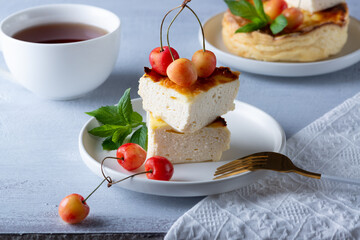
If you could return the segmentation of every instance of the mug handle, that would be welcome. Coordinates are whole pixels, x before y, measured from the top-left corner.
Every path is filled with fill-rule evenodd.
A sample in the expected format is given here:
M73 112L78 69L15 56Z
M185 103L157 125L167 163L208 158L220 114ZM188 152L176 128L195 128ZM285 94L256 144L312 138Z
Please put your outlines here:
M15 81L11 74L8 70L6 70L1 67L0 68L0 78L1 78L13 81L14 83ZM1 42L0 40L0 54L1 52L3 56L2 50L2 47Z

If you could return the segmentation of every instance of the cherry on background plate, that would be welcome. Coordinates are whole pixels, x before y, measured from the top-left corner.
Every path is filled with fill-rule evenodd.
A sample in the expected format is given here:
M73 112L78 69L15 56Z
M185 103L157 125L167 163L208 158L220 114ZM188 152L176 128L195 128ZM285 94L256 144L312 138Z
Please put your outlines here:
M301 10L298 8L291 7L284 10L282 13L285 17L287 20L288 24L286 27L286 29L291 30L293 30L297 28L302 24L304 20L304 16Z
M271 0L264 3L264 10L267 15L273 20L283 12L288 6L285 0Z

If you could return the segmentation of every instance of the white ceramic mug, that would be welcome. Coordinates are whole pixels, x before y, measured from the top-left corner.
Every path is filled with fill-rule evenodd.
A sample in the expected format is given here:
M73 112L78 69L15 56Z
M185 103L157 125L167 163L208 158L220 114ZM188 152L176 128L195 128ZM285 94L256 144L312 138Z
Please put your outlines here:
M0 49L3 53L6 64L10 71L10 75L6 70L0 69L0 74L4 77L8 76L12 79L39 96L49 99L60 100L64 100L77 98L93 90L102 84L109 76L115 64L118 54L120 43L120 19L113 13L104 9L86 5L70 4L56 4L52 5L45 5L23 10L8 17L0 23ZM80 23L90 25L101 28L109 32L102 36L88 40L77 42L54 44L48 44L28 42L15 39L12 36L21 30L34 26L50 23Z

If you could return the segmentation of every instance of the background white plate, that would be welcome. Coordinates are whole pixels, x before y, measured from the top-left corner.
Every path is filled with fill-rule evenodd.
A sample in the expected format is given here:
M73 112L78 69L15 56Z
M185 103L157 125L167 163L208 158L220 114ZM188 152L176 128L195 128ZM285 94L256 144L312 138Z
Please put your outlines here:
M174 174L171 181L157 181L147 179L145 175L139 175L115 185L134 191L157 195L186 197L195 196L201 196L220 193L230 191L249 184L264 175L265 171L250 172L218 180L212 180L216 168L232 160L255 152L264 151L268 151L285 152L286 139L284 132L280 125L271 117L262 111L252 106L242 102L235 101L236 106L235 110L224 115L231 133L231 148L223 154L222 161L218 162L211 162L174 165ZM81 156L86 165L95 173L101 177L100 163L105 156L116 156L116 151L104 151L101 146L102 140L89 134L88 131L94 127L99 126L95 118L91 118L84 126L81 131L79 137L79 148ZM121 167L116 160L110 160L105 161L105 171L114 180L120 179L132 174ZM141 99L132 100L134 111L138 112L145 118L145 112L142 108L142 103ZM143 165L137 172L144 171Z
M348 39L344 47L341 52L325 60L321 61L303 63L271 62L260 61L241 57L234 55L228 51L223 42L221 32L222 28L221 21L224 13L221 13L209 19L203 24L204 28L206 44L207 49L214 52L217 57L218 61L226 66L242 71L265 75L275 76L292 77L310 76L323 74L337 71L350 66L360 61L360 22L356 19L350 16L350 22L348 32ZM199 31L199 39L202 46L202 38L201 31Z

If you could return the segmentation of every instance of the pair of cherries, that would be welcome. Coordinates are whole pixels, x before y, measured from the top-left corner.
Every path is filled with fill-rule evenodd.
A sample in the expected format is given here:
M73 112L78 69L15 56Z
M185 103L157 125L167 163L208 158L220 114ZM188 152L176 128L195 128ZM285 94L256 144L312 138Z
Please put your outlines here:
M146 160L146 152L142 147L137 144L133 143L126 143L118 148L117 153L117 160L120 165L128 171L132 171L137 169L142 166L145 160L146 161L144 166L146 175L148 179L156 180L169 181L173 174L174 169L172 164L167 158L159 156L154 156Z
M184 58L179 58L179 55L176 50L170 47L170 48L166 46L162 48L158 47L152 50L149 56L149 60L153 70L160 74L164 76L168 76L170 80L179 85L183 87L188 87L195 83L198 77L206 78L210 76L214 71L216 67L216 57L214 53L208 50L199 50L194 53L191 60Z
M129 171L137 169L145 163L145 172L138 173L121 180L114 182L110 181L107 176L94 191L85 199L79 194L71 194L67 196L60 202L58 210L60 216L66 223L75 224L84 220L89 213L90 209L86 202L86 201L106 180L109 181L108 187L116 183L139 174L146 174L148 179L168 181L171 179L174 171L172 163L166 158L159 156L152 157L146 160L146 151L142 147L137 144L132 143L128 143L119 147L117 151L116 158L119 164L124 168Z

